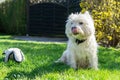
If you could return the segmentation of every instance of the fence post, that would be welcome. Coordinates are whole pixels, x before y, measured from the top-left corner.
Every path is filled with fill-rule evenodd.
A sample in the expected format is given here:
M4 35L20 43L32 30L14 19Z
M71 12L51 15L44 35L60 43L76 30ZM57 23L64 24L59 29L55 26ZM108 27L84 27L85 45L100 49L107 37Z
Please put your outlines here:
M26 7L27 11L26 9L27 13L27 21L26 32L26 36L29 36L29 10L30 4L29 0L27 0L26 3Z
M69 15L69 0L67 0L67 15Z

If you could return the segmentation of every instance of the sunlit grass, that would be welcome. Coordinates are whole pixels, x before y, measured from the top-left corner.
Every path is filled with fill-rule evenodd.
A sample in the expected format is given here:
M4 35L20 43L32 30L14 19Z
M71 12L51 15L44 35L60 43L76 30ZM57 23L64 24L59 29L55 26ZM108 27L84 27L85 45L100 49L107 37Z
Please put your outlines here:
M3 39L13 39L13 36L9 35L0 35L0 40Z
M58 59L62 54L66 47L66 43L62 43L46 42L35 42L29 41L13 40L12 36L4 37L6 36L0 36L0 80L8 79L9 80L14 80L18 79L25 80L120 80L120 49L99 47L99 51L98 55L99 57L99 69L98 71L85 69L75 70L64 64L54 64L54 61ZM24 52L26 60L20 64L15 62L11 60L7 63L3 62L3 58L2 51L11 47L17 47L21 49Z

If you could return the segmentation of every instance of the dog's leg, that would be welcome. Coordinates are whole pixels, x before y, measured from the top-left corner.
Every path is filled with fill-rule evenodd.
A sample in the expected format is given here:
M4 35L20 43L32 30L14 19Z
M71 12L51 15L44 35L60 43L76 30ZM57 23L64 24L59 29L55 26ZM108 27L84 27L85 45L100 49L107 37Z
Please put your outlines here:
M71 60L70 67L71 67L75 69L76 70L77 70L76 61L74 59L72 62Z
M56 61L54 62L57 63L67 63L67 51L68 50L64 51L62 56Z
M76 71L77 68L76 59L74 54L72 54L72 51L68 58L68 63L66 64L70 65L70 67L74 68Z
M97 55L93 55L90 57L89 58L90 67L96 70L98 70L98 60Z

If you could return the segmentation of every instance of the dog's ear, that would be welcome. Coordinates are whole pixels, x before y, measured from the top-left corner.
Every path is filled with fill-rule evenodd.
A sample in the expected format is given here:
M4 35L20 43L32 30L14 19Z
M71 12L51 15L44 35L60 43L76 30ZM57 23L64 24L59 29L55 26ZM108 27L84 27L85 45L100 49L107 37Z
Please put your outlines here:
M73 18L74 14L72 13L68 16L68 20L71 20L69 19Z
M85 11L84 14L89 15L90 15L88 11Z
M85 11L84 13L85 17L86 15L88 19L90 19L93 23L94 25L94 22L90 13L88 12L90 11Z
M66 23L70 21L68 20L72 20L71 19L74 14L72 12L68 17L66 21L65 20Z
M89 18L91 18L91 16L89 12L87 11L85 11L84 14L85 15Z

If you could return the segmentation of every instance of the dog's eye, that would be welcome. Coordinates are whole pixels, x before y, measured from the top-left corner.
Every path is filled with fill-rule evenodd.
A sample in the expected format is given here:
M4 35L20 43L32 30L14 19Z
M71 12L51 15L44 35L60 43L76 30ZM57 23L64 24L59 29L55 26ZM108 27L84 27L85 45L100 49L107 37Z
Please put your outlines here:
M74 22L71 22L71 26L73 23Z
M79 25L82 25L83 23L84 22L79 22Z

